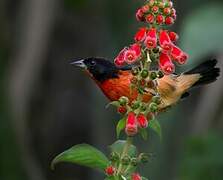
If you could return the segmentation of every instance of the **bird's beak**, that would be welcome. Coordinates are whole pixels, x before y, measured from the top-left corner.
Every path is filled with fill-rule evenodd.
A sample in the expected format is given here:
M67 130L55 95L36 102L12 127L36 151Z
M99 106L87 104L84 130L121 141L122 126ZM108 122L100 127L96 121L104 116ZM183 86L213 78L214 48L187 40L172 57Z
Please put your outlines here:
M78 60L76 60L70 63L72 65L83 68L86 68L86 65L84 63L84 59L80 60L76 61Z

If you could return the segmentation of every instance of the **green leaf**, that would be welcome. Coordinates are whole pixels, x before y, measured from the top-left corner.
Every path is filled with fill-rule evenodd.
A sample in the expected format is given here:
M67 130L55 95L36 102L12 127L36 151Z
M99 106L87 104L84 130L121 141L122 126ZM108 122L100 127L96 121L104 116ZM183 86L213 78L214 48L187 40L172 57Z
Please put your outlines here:
M162 133L160 124L158 120L156 119L152 119L149 124L149 127L152 129L159 135L160 139L162 139Z
M144 128L145 129L140 129L140 131L139 131L143 139L146 140L148 139L148 133L146 129Z
M117 138L119 138L121 131L125 128L126 122L126 118L125 117L120 120L119 121L116 127L116 132Z
M110 147L112 152L117 152L115 153L121 154L123 151L124 146L126 142L127 141L121 140L116 141L114 144L113 143ZM128 155L131 157L135 157L137 152L137 150L135 146L134 145L130 145L129 149L128 150Z
M87 144L82 144L74 146L73 147L67 150L55 157L51 164L51 168L54 169L55 164L62 162L68 162L84 166L101 170L103 170L108 166L109 162L109 161L104 154L95 148Z

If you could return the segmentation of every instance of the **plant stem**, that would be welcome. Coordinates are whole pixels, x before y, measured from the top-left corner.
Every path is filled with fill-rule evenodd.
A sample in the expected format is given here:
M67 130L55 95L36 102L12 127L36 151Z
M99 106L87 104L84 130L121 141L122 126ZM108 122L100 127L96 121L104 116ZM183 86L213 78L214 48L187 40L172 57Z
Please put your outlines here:
M128 155L128 151L130 146L131 146L132 142L132 138L131 137L127 137L126 142L123 149L121 156L121 159L127 155ZM117 175L119 175L122 170L122 162L120 162L117 172Z

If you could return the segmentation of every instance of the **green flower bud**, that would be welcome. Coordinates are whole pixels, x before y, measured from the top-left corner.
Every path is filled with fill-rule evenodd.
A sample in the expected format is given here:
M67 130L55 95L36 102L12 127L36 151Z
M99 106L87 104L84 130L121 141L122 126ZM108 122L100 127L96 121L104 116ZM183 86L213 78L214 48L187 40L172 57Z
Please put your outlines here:
M123 96L120 98L119 97L119 102L121 106L125 106L129 101L129 99L127 97Z
M158 108L158 105L156 103L152 102L149 106L150 112L157 112Z
M164 76L163 72L161 71L159 71L158 74L158 78L163 78Z
M144 103L142 103L140 107L140 111L144 112L145 110L146 112L146 104Z
M153 96L152 101L153 102L157 104L160 104L161 103L161 99L160 96Z
M112 152L110 156L111 161L115 162L119 161L119 154L115 152Z
M129 164L131 161L130 157L128 156L124 156L121 160L122 164L125 165L129 165Z
M133 166L137 166L138 162L137 158L133 158L131 159L131 163Z
M137 109L140 107L140 102L138 101L134 101L132 105L132 109L136 110Z
M141 73L141 77L145 79L146 78L147 78L149 74L148 70L144 69L143 69Z
M131 74L135 76L138 75L139 71L138 68L133 68L131 72L133 73Z
M147 163L149 160L149 156L143 153L142 152L139 156L140 161L143 163Z
M155 80L157 77L157 73L155 72L151 72L150 75L150 79Z

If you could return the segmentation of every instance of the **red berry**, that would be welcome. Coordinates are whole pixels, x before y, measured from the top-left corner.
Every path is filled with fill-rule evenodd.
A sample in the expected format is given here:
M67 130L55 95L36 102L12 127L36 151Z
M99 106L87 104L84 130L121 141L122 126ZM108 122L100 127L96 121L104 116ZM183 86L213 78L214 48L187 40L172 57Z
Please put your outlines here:
M148 49L152 49L156 47L157 45L157 32L155 28L151 28L147 33L147 36L145 40L145 45Z
M144 116L146 115L141 114L140 113L137 117L138 126L141 128L147 128L148 126L148 121L146 117Z
M170 58L167 54L161 53L159 61L159 66L160 68L163 72L164 73L167 75L171 74L175 71L175 67Z
M162 24L164 20L163 16L161 15L157 15L156 20L157 24Z
M167 32L163 30L160 31L159 42L162 49L162 52L167 53L172 49L172 45L173 46L169 36Z
M127 111L126 107L122 106L118 107L118 112L121 114L125 114Z
M159 7L157 6L153 6L152 9L153 14L154 13L158 13L159 9Z
M164 14L167 15L171 14L171 9L169 8L164 8L163 11Z
M134 38L136 42L140 42L145 40L146 35L147 31L147 28L140 28L138 32L136 34Z
M169 32L169 36L172 42L176 42L179 38L178 34L174 32Z
M155 19L154 15L150 14L149 13L146 17L146 22L150 23L150 24L154 23L154 19Z
M133 173L135 174L132 174L131 180L142 180L141 176L137 173Z
M171 17L166 17L165 22L166 25L172 25L174 23L174 19Z
M150 8L149 5L144 5L142 8L142 12L145 13L147 13L148 12Z
M124 48L115 59L114 62L116 66L123 66L125 62L124 56L126 51L127 51L127 48Z
M136 116L134 112L130 112L128 115L126 124L125 131L128 136L135 136L133 135L137 134L138 131L137 124Z
M105 169L105 173L109 176L110 176L114 175L115 171L115 168L113 166L109 166Z
M136 19L139 21L144 21L145 20L143 10L142 9L138 9L136 13Z

